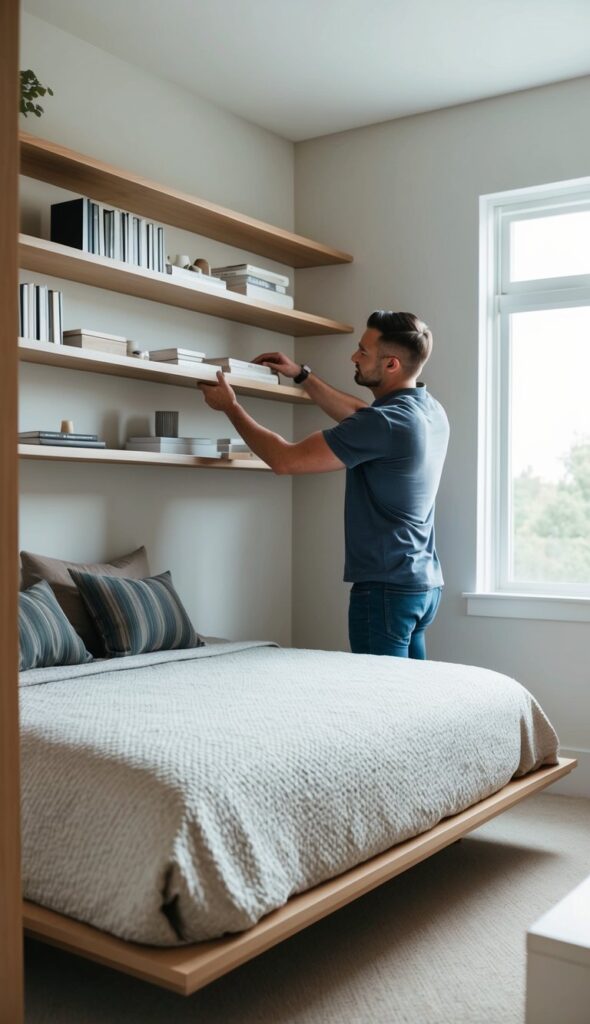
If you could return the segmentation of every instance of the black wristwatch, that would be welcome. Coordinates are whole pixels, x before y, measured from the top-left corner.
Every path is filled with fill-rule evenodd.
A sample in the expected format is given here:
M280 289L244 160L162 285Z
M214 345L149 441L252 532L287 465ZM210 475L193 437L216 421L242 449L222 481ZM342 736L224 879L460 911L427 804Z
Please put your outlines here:
M310 366L306 364L301 364L301 369L299 374L292 379L295 384L301 384L305 382L311 372L312 372Z

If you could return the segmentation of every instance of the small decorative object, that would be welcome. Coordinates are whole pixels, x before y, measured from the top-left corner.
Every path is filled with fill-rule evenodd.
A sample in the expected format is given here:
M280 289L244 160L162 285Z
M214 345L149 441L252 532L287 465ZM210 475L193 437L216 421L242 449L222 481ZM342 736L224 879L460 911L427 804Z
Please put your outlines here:
M149 350L143 350L139 347L139 343L128 339L127 344L127 356L147 360L150 358Z
M191 266L191 260L189 256L184 254L177 254L172 262L173 265L179 267L183 269L189 269Z
M60 433L70 434L74 434L74 424L72 420L61 420Z
M179 411L155 411L155 435L158 437L178 437L179 421Z
M208 261L204 258L194 259L193 263L189 269L205 274L207 276L211 275L210 265Z
M42 116L44 108L32 101L47 94L53 97L53 92L51 88L42 85L33 71L29 69L25 71L20 70L20 112L25 118L30 113L38 117Z

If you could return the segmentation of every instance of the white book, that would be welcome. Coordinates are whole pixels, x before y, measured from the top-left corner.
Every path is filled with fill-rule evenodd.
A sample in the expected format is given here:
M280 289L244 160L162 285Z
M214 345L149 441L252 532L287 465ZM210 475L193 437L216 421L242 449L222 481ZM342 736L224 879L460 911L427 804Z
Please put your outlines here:
M255 363L231 357L225 356L223 357L210 357L203 360L207 363L214 364L237 371L247 369L257 373L261 372L267 375L271 375L272 371L270 367Z
M196 361L205 361L205 353L183 348L169 348L167 349L151 350L149 355L150 359L157 360L170 360L179 358L188 359L193 359Z
M139 266L149 270L148 254L147 223L144 218L140 218L139 223L139 236L140 240L139 247Z
M163 273L165 268L165 248L164 231L163 227L159 226L157 228L157 270Z
M30 283L28 287L28 325L29 331L28 338L35 339L38 337L37 332L37 312L36 291L36 287L34 284Z
M140 218L134 215L132 218L131 235L131 262L136 265L140 266Z
M272 283L288 287L289 283L289 278L285 275L281 274L245 263L243 264L225 266L212 269L212 273L226 278L236 275L245 275L255 277L259 277Z
M294 301L292 296L271 291L252 285L234 285L228 282L228 289L234 293L242 295L249 298L253 298L261 300L269 304L291 309L294 307Z
M113 212L113 257L118 260L123 260L123 255L122 250L121 211L116 208Z
M62 306L63 295L61 291L50 289L48 294L49 318L49 341L55 344L62 344L63 317Z
M171 276L180 280L188 285L196 285L204 283L220 290L226 290L226 284L224 280L218 277L196 272L186 268L177 267L166 262L165 272Z

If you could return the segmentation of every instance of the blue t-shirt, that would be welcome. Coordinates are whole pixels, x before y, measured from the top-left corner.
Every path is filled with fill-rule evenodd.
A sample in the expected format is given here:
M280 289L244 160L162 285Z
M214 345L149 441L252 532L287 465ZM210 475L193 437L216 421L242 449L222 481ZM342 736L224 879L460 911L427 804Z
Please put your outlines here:
M322 433L334 453L347 467L345 509L345 563L344 580L352 582L385 582L404 592L422 592L443 585L443 578L435 547L434 516L436 496L448 445L449 425L445 410L429 393L423 383L414 388L400 389L383 397Z

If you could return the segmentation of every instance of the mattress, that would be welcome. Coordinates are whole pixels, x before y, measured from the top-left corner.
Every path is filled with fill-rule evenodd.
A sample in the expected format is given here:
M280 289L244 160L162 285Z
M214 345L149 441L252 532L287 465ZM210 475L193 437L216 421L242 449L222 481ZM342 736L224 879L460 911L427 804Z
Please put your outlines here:
M158 653L62 668L36 669L21 674L23 880L25 898L128 940L163 946L199 941L248 928L295 895L421 832L502 788L511 779L557 761L557 736L539 705L527 690L508 676L471 666L343 653L278 648L274 645L255 642L216 644L194 650Z

